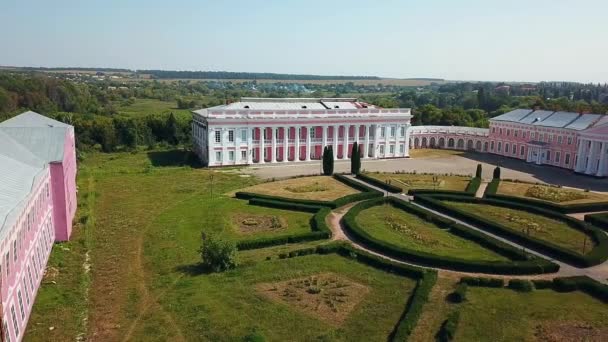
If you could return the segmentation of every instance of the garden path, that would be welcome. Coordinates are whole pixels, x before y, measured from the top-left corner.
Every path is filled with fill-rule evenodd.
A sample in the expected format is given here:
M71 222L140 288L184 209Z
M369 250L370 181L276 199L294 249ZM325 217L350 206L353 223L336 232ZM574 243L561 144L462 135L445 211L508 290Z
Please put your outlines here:
M501 275L492 274L493 277L509 279L513 278L524 279L551 279L560 277L581 276L587 276L608 285L608 261L596 266L585 268L579 268L556 260L548 256L533 250L531 250L511 241L489 233L474 226L453 218L447 215L430 209L413 202L411 203L436 214L450 219L456 222L520 249L525 249L530 253L548 260L560 265L560 269L557 273L548 274L523 276ZM442 268L430 267L393 258L371 249L358 243L345 231L341 221L343 217L355 204L350 204L334 210L329 218L330 227L334 236L331 240L345 240L351 242L354 247L369 253L397 263L405 264L418 267L433 269L439 271L442 275L449 276L483 276L489 274L464 272L448 270ZM349 175L346 176L351 179L381 192L388 196L395 197L407 201L411 201L411 197L404 194L392 194L387 192L380 188Z

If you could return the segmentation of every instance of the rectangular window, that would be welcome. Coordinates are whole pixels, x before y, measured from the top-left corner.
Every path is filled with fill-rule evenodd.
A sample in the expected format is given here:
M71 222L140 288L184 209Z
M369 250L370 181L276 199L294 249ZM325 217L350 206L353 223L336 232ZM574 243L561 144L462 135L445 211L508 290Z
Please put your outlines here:
M394 147L394 145L390 145L389 148L389 152L390 154L394 154L395 145Z
M568 145L571 145L572 143L572 137L568 137Z
M22 279L22 285L24 289L26 300L26 301L29 306L30 303L30 299L29 292L26 281L25 274Z
M241 151L241 160L246 160L247 158L247 151Z
M569 165L570 161L570 154L566 154L565 157L565 165Z
M229 153L229 161L232 161L230 162L234 161L235 157L235 153L236 152L232 151L227 152Z
M400 129L400 136L403 137L405 136L405 128L403 125Z
M495 133L496 132L496 128L494 127L492 127L492 133Z
M517 147L514 143L512 151L513 156L514 155L518 154L517 153Z
M520 148L520 155L523 156L524 156L525 151L525 147L522 145Z
M381 133L380 135L383 139L385 136L385 127L381 127Z
M263 133L263 137L265 140L268 139L267 136L267 129L264 128L262 129Z
M309 135L312 140L313 138L314 140L316 131L313 127L313 129L309 129L309 133L310 131Z
M248 130L245 129L241 130L241 141L247 141L247 131Z
M497 148L498 152L501 152L502 150L502 143L500 142L498 142L498 144Z
M514 136L517 137L518 137L518 130L514 130Z
M556 152L555 157L555 163L559 163L560 161L560 152Z
M216 162L221 162L222 160L222 152L216 152L215 157Z
M15 311L14 305L12 305L11 308L11 315L14 329L15 335L17 338L18 340L19 334L19 328L17 318Z
M17 249L17 242L15 239L13 242L13 260L16 264L17 260L17 254L18 256Z
M25 318L25 314L24 307L23 303L21 290L18 290L17 295L18 293L18 301L20 310L21 318L22 322Z
M10 252L7 252L5 256L6 266L6 275L8 279L10 272Z
M403 154L404 153L404 149L405 145L404 144L400 144L399 150L400 154Z
M494 151L494 141L491 141L490 147L491 151Z
M546 160L549 161L551 160L551 151L547 151L546 156Z
M221 143L221 132L218 130L216 130L215 133L215 143Z
M8 329L8 325L6 321L6 319L3 323L4 332L4 336L7 342L9 342L11 341L10 337L10 333Z
M228 141L230 142L234 142L234 130L229 130L228 133Z
M396 127L392 127L390 128L391 130L391 135L389 136L394 137L395 137L396 133Z
M558 140L557 138L558 144L562 144L563 139L562 136L558 136Z
M27 268L28 272L28 276L30 283L30 287L32 290L32 294L33 292L34 286L32 274L30 265L28 265Z
M510 136L510 129L507 129L506 134L508 136Z
M510 149L510 145L509 144L505 144L505 153L509 153Z

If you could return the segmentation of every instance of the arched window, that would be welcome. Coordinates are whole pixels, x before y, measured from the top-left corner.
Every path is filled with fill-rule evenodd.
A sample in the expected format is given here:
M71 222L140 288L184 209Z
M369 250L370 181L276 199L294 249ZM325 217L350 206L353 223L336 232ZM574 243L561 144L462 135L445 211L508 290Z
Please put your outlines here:
M428 138L424 137L422 139L422 147L425 148L427 147L427 139Z
M502 143L500 142L498 142L497 147L497 151L500 152L502 151Z
M450 148L454 148L455 146L455 142L453 138L450 138L448 141L448 147Z
M464 139L459 139L457 145L458 143L457 147L461 149L464 149Z
M440 139L439 137L439 147L441 148L445 147L445 138L441 137Z
M478 140L476 143L476 147L474 148L478 151L481 151L482 149L482 145L481 141Z
M436 139L435 137L431 137L430 142L430 147L432 148L436 147Z

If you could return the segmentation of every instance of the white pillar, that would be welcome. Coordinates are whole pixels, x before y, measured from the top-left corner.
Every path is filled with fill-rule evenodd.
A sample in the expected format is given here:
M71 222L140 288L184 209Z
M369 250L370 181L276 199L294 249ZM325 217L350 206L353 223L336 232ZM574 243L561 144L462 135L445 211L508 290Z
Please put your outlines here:
M283 127L283 138L284 142L283 147L283 162L288 162L289 141L288 139L289 131L289 127L287 126L288 127Z
M604 177L606 174L606 156L608 148L608 142L602 142L601 145L599 162L598 169L596 176L600 177Z
M588 154L588 160L585 173L587 174L591 174L595 173L594 170L594 166L596 158L597 148L596 150L596 145L597 145L595 141L591 141L590 150Z
M311 134L312 126L307 126L306 143L306 155L305 159L306 161L310 161L311 147Z
M321 150L324 151L324 150L327 145L327 142L328 128L329 130L328 126L322 126L322 146Z
M344 138L343 155L342 159L350 159L348 158L349 140L349 135L350 125L348 124L344 126Z
M369 157L369 151L370 133L371 125L367 124L366 126L365 124L365 135L364 144L365 142L364 151L364 159L368 159Z
M333 154L334 160L337 159L338 141L338 137L339 125L334 125L333 128L334 132L333 130Z
M265 155L265 131L266 131L265 127L260 127L259 129L260 133L259 146L259 164L264 164L265 162L264 153Z
M271 155L272 153L271 159L271 163L276 163L277 161L276 157L277 153L276 154L277 148L277 140L276 142L277 128L272 126L271 131L272 136L271 141Z
M253 164L253 136L254 132L251 128L247 127L247 164Z
M374 125L374 134L373 151L372 151L374 160L375 159L378 158L378 151L379 133L379 125L375 124L377 125Z
M579 144L577 152L577 161L575 169L575 172L583 172L584 166L583 168L584 162L584 157L583 157L585 146L584 148L584 144L586 144L586 140L583 140L579 138L578 142Z
M295 142L294 161L298 162L299 160L300 162L300 126L297 126L294 128L295 132Z

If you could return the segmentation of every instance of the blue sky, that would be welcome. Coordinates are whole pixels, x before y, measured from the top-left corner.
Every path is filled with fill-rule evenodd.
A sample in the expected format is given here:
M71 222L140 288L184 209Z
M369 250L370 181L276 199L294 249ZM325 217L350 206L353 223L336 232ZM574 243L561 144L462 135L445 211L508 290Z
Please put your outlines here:
M0 65L39 66L121 67L135 69L213 70L341 75L373 75L389 77L434 77L458 80L486 80L529 81L554 80L608 82L608 0L516 0L406 1L380 0L372 1L292 0L206 1L158 0L136 1L95 0L63 1L2 0L0 7Z

